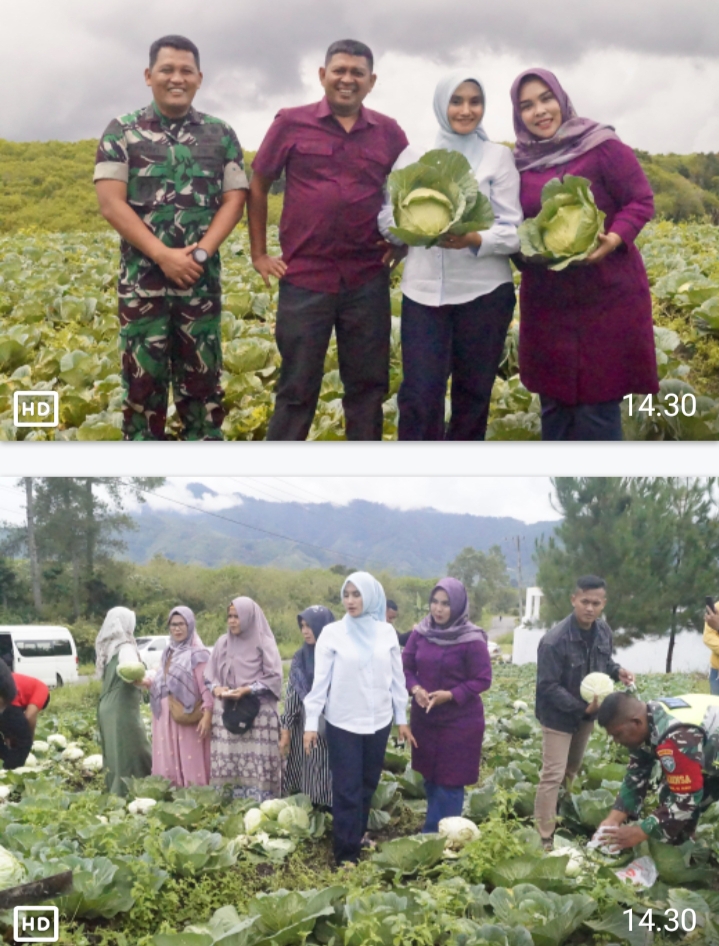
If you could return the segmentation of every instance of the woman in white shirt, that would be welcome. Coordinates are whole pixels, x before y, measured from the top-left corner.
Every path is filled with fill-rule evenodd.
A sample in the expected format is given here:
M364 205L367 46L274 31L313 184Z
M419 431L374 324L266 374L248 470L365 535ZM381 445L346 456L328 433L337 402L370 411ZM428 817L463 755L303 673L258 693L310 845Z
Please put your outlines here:
M333 787L333 825L334 855L337 863L358 861L368 821L371 799L379 783L387 743L393 720L399 727L399 738L413 740L406 722L407 694L398 639L394 628L385 621L386 601L382 585L367 572L355 572L342 585L342 601L347 613L343 619L325 626L315 646L315 671L312 689L304 699L305 717L304 749L309 754L316 743L320 726L324 723Z
M491 200L496 222L486 231L459 236L447 235L437 247L410 247L404 267L401 336L404 378L398 395L400 440L484 440L491 394L516 303L509 256L520 249L517 228L523 219L519 197L520 179L509 147L490 142L481 124L486 106L483 86L479 80L459 72L440 81L435 91L434 112L440 127L434 147L464 153L474 172L481 192ZM399 241L388 230L394 224L392 204L387 199L379 218L379 227L384 236L396 245ZM408 147L397 160L395 169L407 167L422 155ZM445 432L445 401L447 381L451 375L451 419Z

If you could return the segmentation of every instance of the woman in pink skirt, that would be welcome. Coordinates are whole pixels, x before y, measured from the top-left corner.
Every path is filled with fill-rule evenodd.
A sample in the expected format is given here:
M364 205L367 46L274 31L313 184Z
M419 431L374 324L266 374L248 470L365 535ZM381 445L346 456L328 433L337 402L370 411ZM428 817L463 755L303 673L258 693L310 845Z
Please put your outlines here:
M170 642L162 655L160 667L150 687L150 698L152 710L152 774L163 776L179 787L209 784L210 768L210 739L213 699L204 679L205 666L210 658L210 652L203 645L195 629L195 616L189 608L180 606L172 610L169 617ZM171 700L177 715L181 707L187 715L201 713L200 719L189 724L175 722L170 709Z

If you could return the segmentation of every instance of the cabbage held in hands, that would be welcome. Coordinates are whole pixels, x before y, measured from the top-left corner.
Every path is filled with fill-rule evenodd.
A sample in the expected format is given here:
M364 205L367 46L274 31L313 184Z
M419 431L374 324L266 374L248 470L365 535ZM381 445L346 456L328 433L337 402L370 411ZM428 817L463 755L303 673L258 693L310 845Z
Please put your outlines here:
M564 270L570 263L586 259L599 245L599 235L604 232L605 213L599 210L594 200L589 181L585 178L566 174L563 181L556 178L548 182L542 190L542 208L537 217L525 220L518 229L522 254L528 258L540 256L551 262L549 268L555 271Z
M117 666L117 672L123 681L129 683L139 682L143 680L147 672L145 665L142 663L130 663Z
M611 678L606 674L598 672L593 672L584 677L580 686L580 692L581 696L586 702L591 703L596 695L599 706L603 701L614 689L614 684Z
M394 171L388 177L388 189L392 201L396 226L389 228L391 233L409 246L434 246L444 234L462 235L488 229L494 224L495 216L489 199L479 191L478 184L467 159L459 152L437 149L426 153L418 162Z

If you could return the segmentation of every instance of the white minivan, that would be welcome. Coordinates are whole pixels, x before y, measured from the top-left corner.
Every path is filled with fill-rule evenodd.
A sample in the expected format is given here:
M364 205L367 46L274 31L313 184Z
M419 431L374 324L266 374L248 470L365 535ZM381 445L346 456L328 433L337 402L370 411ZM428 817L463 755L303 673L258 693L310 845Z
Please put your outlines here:
M0 658L10 665L12 657L12 668L14 672L39 679L48 686L53 687L78 681L78 660L75 643L71 633L65 626L18 625L16 626L0 626Z

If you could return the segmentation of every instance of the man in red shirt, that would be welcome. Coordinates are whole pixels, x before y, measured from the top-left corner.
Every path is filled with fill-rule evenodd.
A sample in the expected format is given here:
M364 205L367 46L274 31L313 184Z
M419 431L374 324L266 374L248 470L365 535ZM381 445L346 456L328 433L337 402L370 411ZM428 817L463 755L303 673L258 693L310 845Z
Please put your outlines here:
M0 740L0 757L6 769L14 769L24 765L32 747L38 715L49 703L50 695L48 687L37 679L11 672L4 662L0 661Z
M304 440L309 432L321 388L324 361L333 328L337 338L340 375L343 383L347 440L379 440L382 436L382 403L388 389L391 315L388 271L382 261L386 247L377 228L377 217L382 205L385 181L395 161L409 142L395 120L364 108L362 102L374 86L373 57L370 48L352 39L331 44L319 76L326 95L319 103L279 111L254 160L249 202L249 225L253 265L269 286L270 275L280 279L276 334L282 365L273 414L267 436L269 440ZM269 257L266 244L267 198L271 185L285 170L286 180L283 212L280 227L281 258Z

